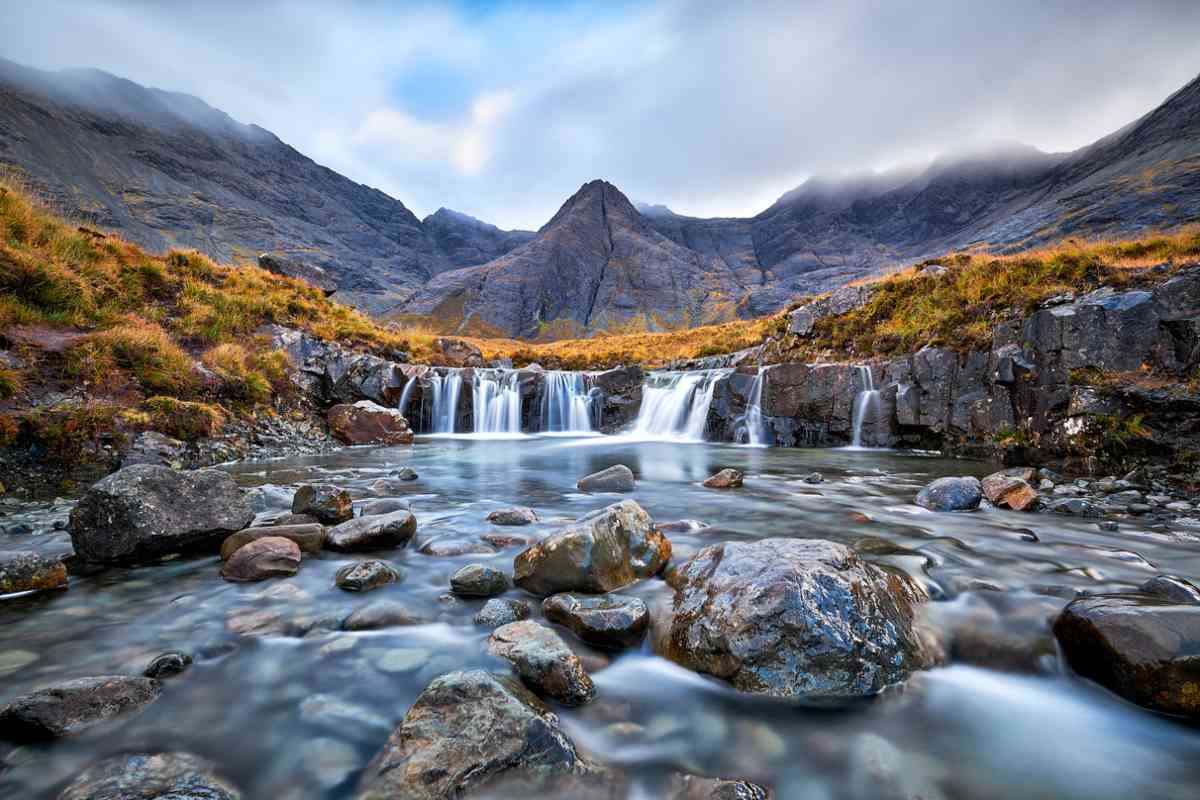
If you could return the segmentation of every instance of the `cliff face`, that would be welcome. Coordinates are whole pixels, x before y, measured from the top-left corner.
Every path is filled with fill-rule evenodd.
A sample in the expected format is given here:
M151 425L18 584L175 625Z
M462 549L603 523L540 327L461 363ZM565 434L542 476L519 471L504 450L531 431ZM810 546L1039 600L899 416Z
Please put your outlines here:
M437 212L424 218L422 224L453 269L480 265L508 253L533 239L536 232L520 230L506 231L468 215L441 207Z

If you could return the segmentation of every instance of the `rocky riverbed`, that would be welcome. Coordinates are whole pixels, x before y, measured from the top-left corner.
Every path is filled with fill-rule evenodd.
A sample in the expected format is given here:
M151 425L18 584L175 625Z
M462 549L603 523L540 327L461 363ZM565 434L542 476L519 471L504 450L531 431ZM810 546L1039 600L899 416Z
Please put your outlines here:
M453 797L722 798L1184 798L1194 796L1200 740L1188 723L1199 715L1193 649L1200 640L1200 511L1194 498L1139 472L1074 481L1053 472L888 451L777 449L605 439L527 438L509 441L418 437L414 445L351 449L181 473L155 464L130 467L103 480L78 502L6 503L0 521L0 588L39 590L0 601L0 796L28 798L449 798Z

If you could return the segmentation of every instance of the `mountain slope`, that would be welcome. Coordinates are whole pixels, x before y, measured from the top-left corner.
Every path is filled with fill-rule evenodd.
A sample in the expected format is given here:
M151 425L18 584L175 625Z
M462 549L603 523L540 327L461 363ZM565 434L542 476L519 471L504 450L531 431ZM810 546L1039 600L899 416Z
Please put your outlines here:
M261 128L241 124L194 97L146 88L96 70L38 71L0 60L0 164L18 167L30 187L72 216L114 231L156 252L172 246L195 248L220 261L248 260L264 250L283 250L326 268L350 296L375 309L395 305L436 273L452 266L417 219L402 203L377 190L356 183L312 161Z
M442 208L426 217L422 224L440 251L454 268L474 266L488 262L515 249L537 236L534 232L521 230L506 231L470 216L450 209Z

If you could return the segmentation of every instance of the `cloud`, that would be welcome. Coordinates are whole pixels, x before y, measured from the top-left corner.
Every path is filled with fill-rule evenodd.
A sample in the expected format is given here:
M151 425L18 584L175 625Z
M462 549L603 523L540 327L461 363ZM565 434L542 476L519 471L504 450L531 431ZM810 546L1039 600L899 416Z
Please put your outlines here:
M0 39L2 55L39 67L96 66L145 84L194 93L240 120L260 124L321 163L396 196L422 215L446 205L507 227L538 227L582 183L597 176L611 179L632 197L700 215L753 215L809 175L890 166L995 141L1020 140L1048 150L1072 149L1105 135L1147 111L1200 71L1200 2L1177 1L1072 0L995 3L930 0L922 4L781 2L729 3L671 0L648 4L433 5L209 2L202 4L43 0L34 7L12 1Z

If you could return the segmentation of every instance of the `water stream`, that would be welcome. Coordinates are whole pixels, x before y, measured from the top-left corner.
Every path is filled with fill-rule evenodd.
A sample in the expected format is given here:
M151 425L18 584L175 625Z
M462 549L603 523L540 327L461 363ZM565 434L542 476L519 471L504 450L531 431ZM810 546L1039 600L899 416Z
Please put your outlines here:
M593 433L591 413L591 401L582 372L548 371L544 375L544 385L541 412L542 432L561 433Z
M873 420L877 419L880 406L880 392L875 387L870 366L863 365L856 368L862 388L857 393L854 404L852 420L852 448L862 448L862 431L864 423L868 416Z
M713 396L718 380L732 371L726 369L684 372L661 372L648 374L642 389L642 401L632 434L639 438L655 438L703 441Z
M490 369L474 369L472 387L474 432L478 434L521 434L521 397L518 372L514 370Z

